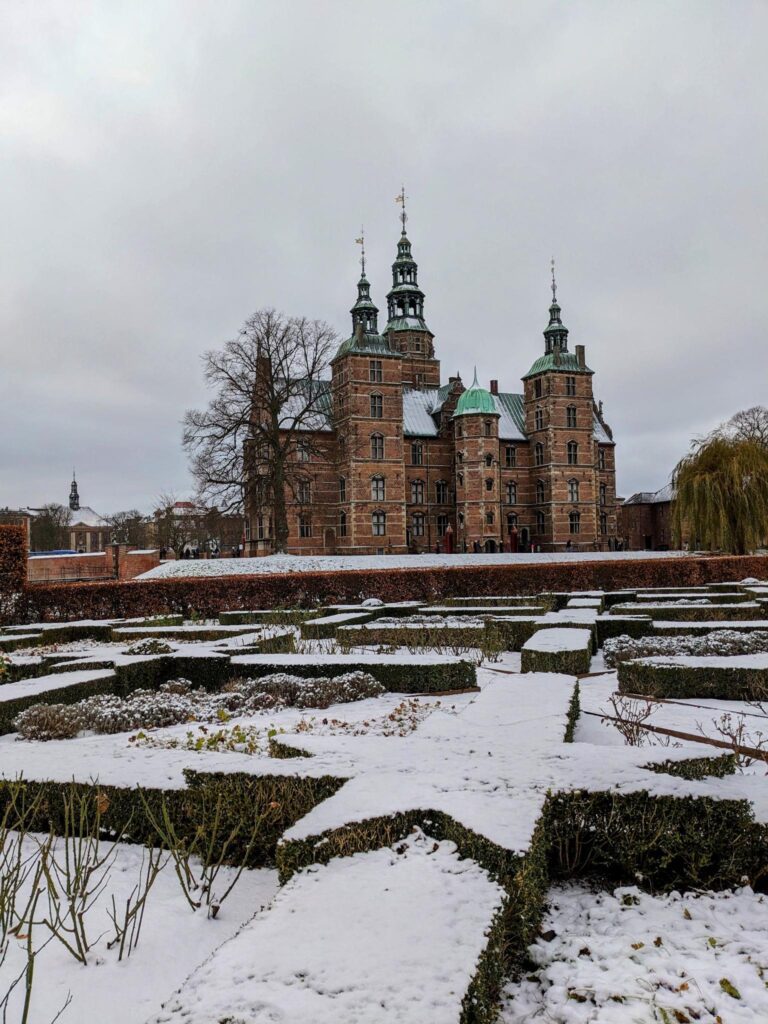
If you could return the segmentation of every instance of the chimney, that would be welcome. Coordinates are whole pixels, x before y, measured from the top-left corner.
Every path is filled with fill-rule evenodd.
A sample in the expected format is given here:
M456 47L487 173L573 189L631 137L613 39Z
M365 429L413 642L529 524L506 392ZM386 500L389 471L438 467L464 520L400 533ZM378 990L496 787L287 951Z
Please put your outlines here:
M493 395L498 395L498 380L490 380L490 393Z
M577 359L578 364L581 369L583 369L586 367L585 356L585 349L584 345L577 345L575 348L575 352Z

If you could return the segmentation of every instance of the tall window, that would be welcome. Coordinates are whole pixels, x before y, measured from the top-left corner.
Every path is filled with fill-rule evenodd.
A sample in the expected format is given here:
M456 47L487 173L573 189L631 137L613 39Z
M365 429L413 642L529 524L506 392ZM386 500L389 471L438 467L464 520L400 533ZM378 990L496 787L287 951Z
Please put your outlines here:
M543 512L539 511L536 514L536 532L539 534L545 534L545 516Z
M380 476L374 476L371 481L371 499L375 501L380 501L385 499L385 478Z
M534 416L535 430L539 431L543 429L543 412L541 408L536 408Z
M568 428L576 428L577 424L576 419L577 413L576 406L571 405L567 407L567 422L566 424Z
M438 480L435 485L436 489L436 502L439 504L443 504L447 503L448 497L448 485L446 480Z
M423 465L423 444L420 442L413 442L411 445L411 463L414 465Z
M339 536L344 539L347 535L347 517L346 512L341 511L339 514L338 526L339 530Z
M373 393L370 397L370 414L371 418L383 418L383 399L381 394Z
M493 463L493 456L491 453L487 453L485 457L485 463L486 467L491 467Z
M566 376L565 380L566 392L566 396L572 397L576 395L576 380L575 376Z
M494 511L488 511L485 515L485 524L491 527L494 523Z
M445 514L438 514L436 522L438 536L442 536L446 533L449 523L449 517Z
M569 532L572 534L580 534L580 512L569 512Z
M382 368L382 361L378 359L371 359L369 362L369 382L378 383L382 382L383 377Z
M598 450L598 467L601 471L606 469L606 453L604 448L600 447Z
M491 421L487 420L483 423L484 433L484 437L492 437L492 426Z
M606 513L600 513L599 520L599 526L601 535L607 534L607 517Z
M460 488L463 488L464 484L464 477L463 473L458 473L457 476L457 483Z
M413 480L410 485L411 495L411 502L414 504L424 504L424 482L420 480Z
M569 441L567 445L567 461L569 465L576 465L578 462L578 444L574 441Z
M599 491L599 501L601 506L605 506L607 502L607 488L604 483L600 484Z
M536 466L542 466L544 463L544 446L541 442L535 444L534 451L534 462Z
M485 483L485 487L486 491L493 491L494 486L494 482L493 478L486 478Z
M420 537L424 536L425 530L425 515L418 513L413 516L412 523L412 530L413 536Z
M311 457L310 448L306 442L298 442L297 449L298 460L301 462L309 462Z
M299 518L299 534L301 538L312 538L312 526L311 517L307 515L301 515Z
M514 468L516 465L516 448L513 446L506 446L505 451L505 464L507 468Z
M373 536L386 536L386 513L382 511L377 511L372 513L372 532Z
M579 502L579 482L575 479L568 480L568 500L572 502Z
M307 504L311 503L311 482L308 480L300 480L298 483L298 501L302 504Z
M507 528L508 532L511 532L513 528L517 526L518 520L518 516L514 513L509 513L506 518L507 520Z
M541 504L545 502L545 485L543 480L538 480L536 484L536 503Z
M507 482L506 487L506 502L509 504L517 504L517 486L515 482Z
M455 437L463 437L464 433L463 428L463 424L460 419L456 422L455 433Z
M339 501L342 502L346 501L346 480L344 477L340 477L338 482L339 484Z
M384 439L382 434L373 434L371 437L371 458L374 460L380 460L384 458Z
M534 380L534 392L535 398L542 398L542 379L539 377Z

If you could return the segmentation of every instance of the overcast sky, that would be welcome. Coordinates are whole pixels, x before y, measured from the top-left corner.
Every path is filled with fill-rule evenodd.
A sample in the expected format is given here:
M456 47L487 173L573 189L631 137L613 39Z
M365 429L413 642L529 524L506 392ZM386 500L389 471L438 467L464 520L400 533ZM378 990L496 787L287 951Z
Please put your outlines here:
M571 345L583 344L617 441L618 493L659 488L692 438L750 404L768 404L766 311L768 150L768 3L737 0L559 2L258 0L100 2L0 0L0 507L67 500L71 468L76 465L82 501L103 514L135 506L148 511L163 490L185 498L192 489L179 439L182 412L205 401L200 354L234 336L247 315L263 305L327 320L346 337L358 273L356 237L365 223L373 296L383 309L399 230L394 196L404 181L409 198L409 233L443 372L499 378L501 390L520 391L520 377L543 349L552 254Z

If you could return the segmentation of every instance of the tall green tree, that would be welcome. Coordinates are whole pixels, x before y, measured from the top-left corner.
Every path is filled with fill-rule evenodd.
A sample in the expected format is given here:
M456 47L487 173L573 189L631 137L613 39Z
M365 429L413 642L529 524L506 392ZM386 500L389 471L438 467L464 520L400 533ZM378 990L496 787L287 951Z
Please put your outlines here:
M673 528L676 542L679 546L685 533L690 536L697 546L709 550L720 550L742 555L763 544L768 536L768 448L757 440L732 436L718 432L692 444L692 450L678 464L673 474L672 481L676 494L673 510Z

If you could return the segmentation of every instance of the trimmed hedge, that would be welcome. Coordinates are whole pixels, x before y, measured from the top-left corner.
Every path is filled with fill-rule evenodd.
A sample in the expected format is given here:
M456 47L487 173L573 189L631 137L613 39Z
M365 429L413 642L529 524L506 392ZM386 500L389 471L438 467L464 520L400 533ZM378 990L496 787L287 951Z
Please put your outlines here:
M562 651L539 651L527 650L524 646L522 650L521 669L523 673L541 672L546 673L560 673L568 675L583 675L589 672L591 653L589 649Z
M662 762L650 763L644 766L647 770L679 777L690 781L694 781L712 777L721 778L735 773L737 766L737 758L733 753L708 757L693 757L678 761L671 760Z
M306 678L338 675L355 671L368 673L384 685L389 692L410 694L468 690L476 687L476 667L468 661L426 663L417 661L409 662L372 663L347 661L334 663L317 661L313 663L247 663L233 666L235 674L256 678L278 672L288 673Z
M309 609L270 609L243 611L222 611L217 615L220 625L254 625L265 624L296 625L301 623L306 618L316 613Z
M744 621L765 618L765 610L758 602L722 606L712 605L654 605L650 603L639 602L634 604L616 605L611 607L610 614L623 615L647 615L658 621L710 622L715 621Z
M344 626L363 623L375 618L375 614L364 611L358 612L341 612L324 615L314 619L305 619L300 626L300 632L303 639L328 639L336 637L338 630Z
M708 698L726 700L768 700L768 668L744 668L713 665L701 666L650 663L646 660L639 659L619 663L617 672L619 692L674 699L683 698Z
M433 627L426 623L415 627L374 625L370 627L349 624L338 628L336 635L337 642L343 647L367 645L389 645L399 647L420 647L433 648L437 646L444 647L482 647L486 640L487 632L484 626L440 626L438 621Z
M27 585L27 565L28 555L26 529L21 525L0 524L0 624L18 621L19 607L24 605L23 594Z
M650 617L646 616L619 617L619 616L604 615L597 618L595 622L598 646L602 647L607 639L623 635L629 636L635 639L653 635L655 631L653 621Z
M261 607L311 607L317 604L355 603L374 593L387 603L409 599L427 602L444 601L453 596L516 595L569 590L611 590L700 585L749 577L768 578L768 556L686 556L650 559L636 558L599 561L565 560L561 563L511 563L507 565L478 565L305 573L246 576L96 582L75 584L32 584L25 589L19 621L65 621L85 616L96 619L172 613L215 617L221 608L246 610Z
M36 704L72 704L82 699L99 694L115 692L116 679L113 674L93 681L76 683L53 690L44 691L7 700L0 702L0 735L15 732L12 722L20 712Z

